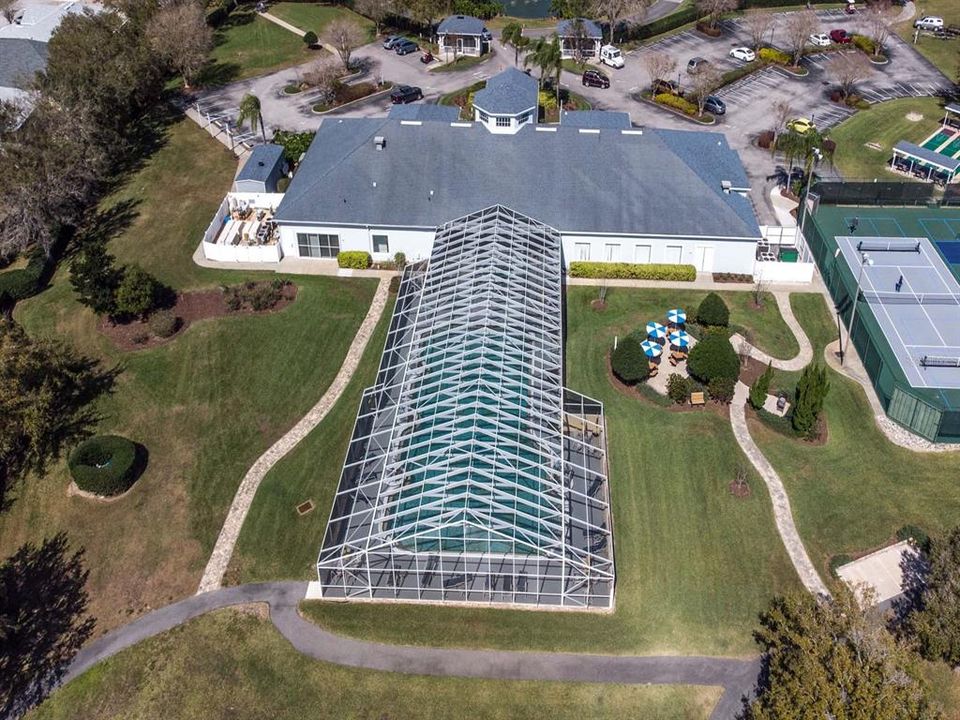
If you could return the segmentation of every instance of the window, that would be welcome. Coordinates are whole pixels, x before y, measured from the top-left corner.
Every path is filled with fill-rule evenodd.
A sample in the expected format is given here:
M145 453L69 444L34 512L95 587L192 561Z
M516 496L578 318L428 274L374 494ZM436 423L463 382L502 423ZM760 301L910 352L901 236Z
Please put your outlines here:
M576 259L580 261L589 261L590 257L590 243L575 243L575 251Z
M334 258L338 255L339 249L339 236L332 234L297 233L299 257L329 258Z
M648 264L651 260L651 245L635 245L635 253L634 262L642 264Z
M373 247L373 253L389 253L388 239L388 235L372 235Z
M532 113L528 112L523 114L519 117L518 124L524 124L530 122L532 117Z
M619 261L620 248L620 244L605 244L605 260L608 262L615 262Z
M496 127L510 127L511 123L511 117L496 117Z
M682 255L682 246L676 246L668 245L665 249L664 263L677 264L681 263Z
M489 116L484 112L480 110L478 110L479 120L484 123L490 122L489 121Z

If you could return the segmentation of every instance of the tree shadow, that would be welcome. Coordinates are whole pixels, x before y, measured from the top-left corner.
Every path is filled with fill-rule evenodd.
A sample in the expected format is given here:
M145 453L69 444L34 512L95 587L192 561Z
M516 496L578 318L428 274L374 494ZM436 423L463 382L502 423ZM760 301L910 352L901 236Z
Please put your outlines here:
M900 567L903 577L902 587L903 595L891 603L892 617L893 628L899 628L911 613L922 607L922 598L930 568L928 554L929 548L924 549L911 542L908 550L903 553L901 558Z
M149 451L146 446L138 442L134 442L134 461L132 467L132 478L131 485L140 479L140 478L146 470L149 464Z
M88 212L81 227L75 232L72 243L64 254L65 260L73 257L79 249L87 245L96 244L105 245L122 234L131 226L138 216L137 208L141 200L127 198L105 209L95 208Z
M237 79L241 69L241 65L231 62L211 61L198 72L194 82L194 86L202 88L214 88L224 86Z
M41 702L63 677L71 661L93 632L95 619L87 615L88 597L85 586L89 571L84 568L82 547L70 555L66 533L62 532L38 546L27 543L0 566L0 586L5 590L0 595L0 625L3 629L3 641L0 645L0 718L17 718Z

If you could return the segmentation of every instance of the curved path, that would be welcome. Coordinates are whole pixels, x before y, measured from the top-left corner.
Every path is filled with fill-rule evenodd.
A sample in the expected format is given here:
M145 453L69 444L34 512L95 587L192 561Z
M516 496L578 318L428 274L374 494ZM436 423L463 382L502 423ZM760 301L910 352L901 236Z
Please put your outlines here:
M279 632L301 653L315 659L343 666L408 674L496 679L635 684L680 684L724 687L724 692L710 720L732 720L741 707L741 698L751 692L759 671L759 661L709 657L677 656L617 656L557 653L537 653L400 646L363 641L333 634L302 618L297 609L306 592L307 582L273 582L224 588L188 598L145 615L133 622L111 632L85 647L73 660L60 684L68 682L96 664L135 644L213 610L244 603L264 602L269 604L271 620Z
M388 297L389 279L381 278L369 309L348 350L345 358L334 380L314 407L290 430L279 439L250 467L238 488L200 582L198 593L205 593L220 587L242 527L260 483L271 468L291 450L321 422L345 390L359 363L368 342L383 312Z
M765 364L770 362L774 368L786 371L794 371L799 370L809 364L813 356L812 347L806 335L793 313L789 298L789 293L784 291L777 291L773 293L781 315L798 342L799 350L798 354L792 358L786 360L775 358L754 347L740 335L735 333L729 338L736 350L745 345L749 348L749 353L751 357Z

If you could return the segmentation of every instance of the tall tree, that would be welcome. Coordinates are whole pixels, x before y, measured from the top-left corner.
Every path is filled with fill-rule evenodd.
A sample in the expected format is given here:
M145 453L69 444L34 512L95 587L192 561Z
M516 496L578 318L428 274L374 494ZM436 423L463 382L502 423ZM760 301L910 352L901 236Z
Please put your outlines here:
M697 105L699 117L703 115L705 103L710 94L719 87L722 80L720 73L714 66L708 65L692 76L688 85L690 97Z
M808 435L814 431L829 389L829 382L826 368L817 364L811 363L804 368L795 390L795 394L792 421L794 429L803 434Z
M844 99L848 98L854 90L857 83L868 78L873 72L870 63L862 53L858 52L842 53L830 63L830 70L836 79Z
M785 100L775 100L771 106L771 115L774 121L774 137L771 151L775 153L781 135L785 129L787 123L793 115L793 107Z
M157 55L165 60L170 68L182 76L185 86L189 88L197 75L207 62L213 45L213 29L207 24L204 7L196 0L184 0L161 7L151 18L147 26L146 35L150 46Z
M529 43L529 39L523 35L523 26L518 22L509 22L504 27L501 33L501 41L503 44L514 48L515 52L515 65L519 65L519 54L522 48L525 48Z
M747 14L743 19L743 25L747 31L751 39L752 46L755 51L759 50L766 40L767 35L771 32L776 23L776 17L773 13L766 11L758 11Z
M788 14L784 27L785 35L794 65L798 64L808 42L809 36L815 32L820 25L814 10L803 10Z
M540 83L541 89L546 78L555 74L558 78L557 87L559 93L559 76L562 69L562 58L558 38L555 34L548 37L540 37L533 44L530 52L524 57L524 67L532 65L540 69Z
M123 271L116 266L114 257L109 254L103 242L87 242L70 265L70 281L80 303L89 307L99 316L117 316L116 294L123 276Z
M916 640L920 653L929 660L942 660L955 667L960 665L960 528L955 528L946 538L932 538L928 561L929 570L916 599L916 607L908 617L905 626L906 634Z
M335 48L345 69L350 70L350 62L352 51L366 42L366 31L356 22L347 18L337 18L329 23L324 33L324 40Z
M96 361L81 355L67 346L47 340L31 340L15 321L0 319L0 419L0 500L12 484L30 472L42 472L50 461L59 456L64 447L86 436L99 417L91 405L94 400L111 389L117 373L102 370Z
M695 0L696 7L700 13L708 18L709 26L714 29L718 27L719 22L723 14L735 10L738 5L738 0Z
M593 0L592 7L592 14L608 22L610 35L609 42L613 43L616 30L621 21L629 20L629 22L636 24L642 23L648 9L652 3L652 0Z
M875 0L866 6L867 19L870 36L874 43L874 56L881 55L891 32L891 26L897 15L889 0Z
M672 75L677 70L677 61L673 56L662 51L653 51L644 54L642 61L650 79L651 83L651 88L654 92L660 81Z
M374 21L375 25L376 34L380 34L383 25L387 19L397 13L396 3L392 0L354 0L353 5L354 10Z
M95 620L87 614L88 596L85 588L88 572L84 566L82 548L70 554L66 535L61 533L37 546L27 543L0 565L0 717L16 717L40 702L62 676L70 662L94 630Z
M248 122L251 129L254 133L259 125L263 139L266 140L265 134L265 130L259 98L255 95L248 93L242 97L238 110L237 123L241 127Z
M19 0L0 0L0 15L6 20L7 24L13 24L19 11Z
M762 649L764 666L758 681L757 698L745 708L743 716L746 720L822 720L826 718L876 720L934 720L940 716L926 698L926 690L915 656L897 642L886 629L881 614L873 610L864 611L850 590L841 585L836 587L832 601L823 601L807 593L798 593L774 599L769 609L760 615L760 627L753 635Z
M590 0L551 0L550 7L550 15L558 18L569 19L586 16L590 14Z

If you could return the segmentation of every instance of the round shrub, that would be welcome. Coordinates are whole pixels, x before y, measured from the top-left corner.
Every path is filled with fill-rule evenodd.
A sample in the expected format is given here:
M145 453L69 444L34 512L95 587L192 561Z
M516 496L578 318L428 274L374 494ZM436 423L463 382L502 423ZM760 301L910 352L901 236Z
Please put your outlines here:
M88 439L75 448L68 458L68 465L72 476L78 487L82 490L103 496L117 495L129 489L137 479L139 473L138 452L136 444L126 438L115 435L104 435Z
M923 529L913 525L907 525L902 527L896 532L897 541L912 540L914 544L924 552L929 552L930 544L930 539L928 535Z
M640 341L635 336L631 335L621 339L617 347L611 355L611 364L614 375L622 382L629 385L634 385L646 378L649 373L649 362L640 345Z
M175 315L173 311L165 309L153 312L149 317L148 324L151 331L155 336L162 338L168 338L175 334L179 328L181 323L181 319Z
M701 325L726 327L729 323L729 310L723 300L718 294L711 292L701 302L697 311L697 320Z
M713 400L721 404L727 404L732 400L735 389L735 380L732 378L719 376L714 378L710 381L708 389L709 395Z
M681 404L685 402L689 393L689 384L686 377L673 372L667 379L667 391L668 397L676 403Z
M740 363L735 351L727 338L720 334L710 333L703 337L691 350L688 359L688 369L691 375L701 382L709 385L716 378L726 378L735 381L739 375Z
M318 37L316 33L312 31L307 31L302 37L303 42L307 47L311 47L315 46L318 42Z

